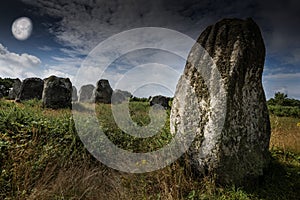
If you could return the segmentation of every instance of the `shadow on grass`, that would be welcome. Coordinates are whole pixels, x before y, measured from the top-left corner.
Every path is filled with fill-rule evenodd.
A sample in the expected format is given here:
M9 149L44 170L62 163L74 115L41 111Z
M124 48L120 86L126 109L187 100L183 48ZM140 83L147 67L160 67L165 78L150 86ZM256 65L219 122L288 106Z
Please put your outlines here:
M260 184L253 188L247 189L247 193L250 193L262 199L271 200L293 200L300 199L300 156L289 152L285 152L278 150L272 150L272 158L270 166L266 171L263 179Z

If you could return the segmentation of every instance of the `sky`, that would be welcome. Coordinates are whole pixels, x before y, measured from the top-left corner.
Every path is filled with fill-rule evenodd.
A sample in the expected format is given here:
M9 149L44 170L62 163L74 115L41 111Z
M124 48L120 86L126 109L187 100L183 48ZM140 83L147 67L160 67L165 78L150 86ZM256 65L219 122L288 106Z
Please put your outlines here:
M109 80L113 88L128 89L136 96L146 96L158 94L169 96L173 95L179 77L185 67L185 59L172 52L157 47L170 44L162 41L162 36L167 39L175 38L178 45L182 44L187 51L192 47L186 36L196 40L206 27L224 18L246 18L251 17L260 26L265 43L267 51L263 76L263 84L267 98L273 97L275 92L284 92L291 98L300 99L300 11L300 2L296 0L262 1L188 0L73 0L9 0L1 1L0 12L0 77L21 78L36 77L45 78L51 75L70 78L76 86L80 87L79 81L85 76L105 78ZM19 40L12 34L12 23L20 17L28 17L32 22L33 27L31 35L25 40ZM98 56L99 52L104 54L97 59L107 59L114 58L110 64L98 70L84 66L91 57L90 55ZM144 27L156 27L161 29L151 29L157 36L155 41L150 41L148 29L140 29ZM122 53L102 50L112 46L123 49ZM137 49L130 45L134 39L137 45L144 48ZM145 42L155 43L159 46L146 46ZM131 32L135 37L127 36ZM171 30L175 32L166 31Z

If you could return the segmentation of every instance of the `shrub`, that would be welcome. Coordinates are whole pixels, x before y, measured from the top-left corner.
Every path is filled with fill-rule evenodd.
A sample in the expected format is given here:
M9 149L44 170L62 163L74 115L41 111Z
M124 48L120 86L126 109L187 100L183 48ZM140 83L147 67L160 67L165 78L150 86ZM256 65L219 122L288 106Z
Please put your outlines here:
M268 105L269 113L280 117L291 117L300 118L300 108L298 107L292 106L288 106L272 105Z

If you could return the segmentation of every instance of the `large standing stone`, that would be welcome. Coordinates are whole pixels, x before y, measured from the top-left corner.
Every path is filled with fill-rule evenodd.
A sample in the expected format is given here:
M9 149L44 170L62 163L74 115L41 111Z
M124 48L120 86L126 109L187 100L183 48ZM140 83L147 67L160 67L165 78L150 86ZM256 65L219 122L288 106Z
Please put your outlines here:
M94 97L95 103L104 103L108 104L111 103L111 99L113 92L113 90L110 85L108 80L104 79L102 79L97 82L96 90L95 88L94 93Z
M94 100L92 99L94 88L95 90L95 86L91 84L87 84L89 85L84 85L80 88L79 93L79 97L78 101L81 102L91 102Z
M163 106L165 108L170 108L169 103L170 98L160 95L156 95L158 96L151 97L150 100L150 106L157 104Z
M74 102L78 101L78 99L77 90L75 86L72 86L72 101Z
M50 76L49 78L44 79L44 86L42 98L43 104L44 107L49 108L55 109L64 108L71 108L72 88L72 84L69 78L62 78L54 76Z
M28 100L36 98L37 99L41 99L42 97L43 89L43 85L44 83L42 79L38 78L25 78L27 79L23 80L18 97L15 99L18 101Z
M128 100L132 97L132 94L130 92L117 89L113 91L112 97L111 100L112 98L112 103L114 104L118 104Z
M16 99L20 91L22 82L21 83L20 79L16 78L18 79L15 79L13 84L12 87L12 88L9 92L8 99Z
M224 19L214 25L208 27L200 36L190 52L184 72L178 83L171 111L171 130L173 134L192 130L196 136L187 153L193 166L201 175L214 177L215 181L224 184L247 184L247 181L262 175L269 162L269 154L270 124L264 91L262 85L262 77L265 55L265 46L259 28L252 19L243 20L237 19ZM216 65L210 65L208 53ZM202 53L199 44L208 52Z

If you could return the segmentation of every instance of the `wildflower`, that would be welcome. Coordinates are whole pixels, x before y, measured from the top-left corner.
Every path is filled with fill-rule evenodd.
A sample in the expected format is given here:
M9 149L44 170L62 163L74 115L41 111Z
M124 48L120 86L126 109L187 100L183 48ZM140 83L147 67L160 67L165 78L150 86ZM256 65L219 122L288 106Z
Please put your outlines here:
M298 121L297 126L300 127L300 122L299 123Z
M140 162L136 162L136 165L139 166L146 165L147 164L147 160L143 160L145 159L141 160Z

